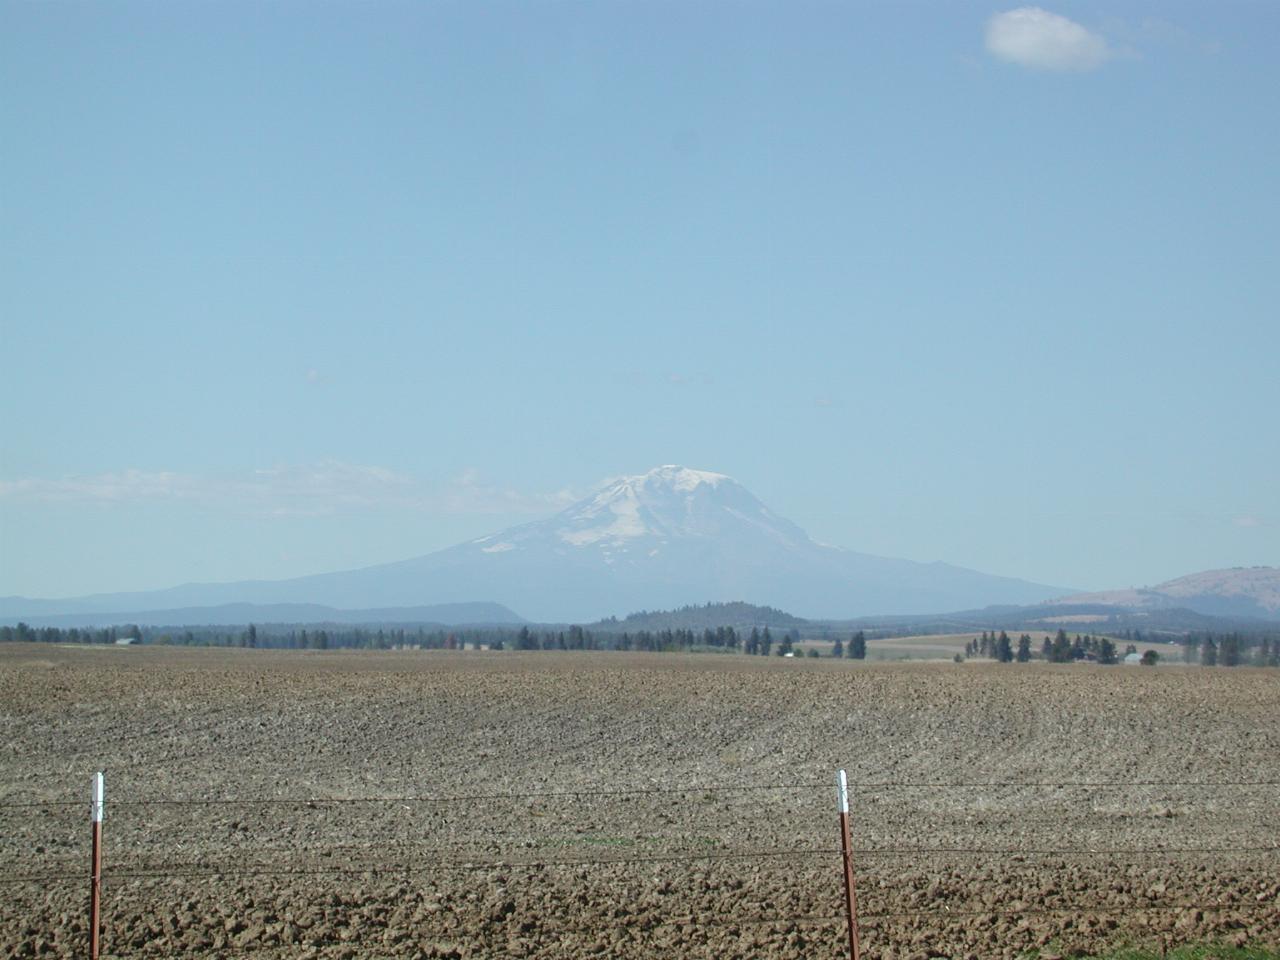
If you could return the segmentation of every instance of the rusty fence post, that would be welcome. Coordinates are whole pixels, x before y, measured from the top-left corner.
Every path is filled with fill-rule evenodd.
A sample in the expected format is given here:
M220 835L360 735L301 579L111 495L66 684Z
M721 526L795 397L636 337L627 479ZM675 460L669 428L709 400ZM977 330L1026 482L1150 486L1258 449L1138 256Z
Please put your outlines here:
M839 818L840 822L844 880L845 899L851 960L861 960L857 911L856 888L853 868L849 821L849 811L847 779L845 770L839 769L837 778Z
M92 837L91 860L91 879L89 913L89 960L98 960L100 953L100 929L101 925L100 908L102 857L102 825L104 805L104 772L97 772L93 782L93 799L91 809Z

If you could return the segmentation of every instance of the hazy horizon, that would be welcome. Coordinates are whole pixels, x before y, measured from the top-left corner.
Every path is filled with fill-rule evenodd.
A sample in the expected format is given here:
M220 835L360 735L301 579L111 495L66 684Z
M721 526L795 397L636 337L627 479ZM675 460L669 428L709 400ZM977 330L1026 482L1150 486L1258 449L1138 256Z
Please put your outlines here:
M1280 119L1264 105L1280 79L1280 7L1084 1L1048 5L550 5L0 3L0 119L4 132L0 339L8 380L0 406L0 594L55 598L210 582L288 578L416 557L553 514L612 477L671 463L728 474L815 539L847 549L1093 591L1147 585L1206 569L1280 564L1280 445L1276 441L1280 217Z

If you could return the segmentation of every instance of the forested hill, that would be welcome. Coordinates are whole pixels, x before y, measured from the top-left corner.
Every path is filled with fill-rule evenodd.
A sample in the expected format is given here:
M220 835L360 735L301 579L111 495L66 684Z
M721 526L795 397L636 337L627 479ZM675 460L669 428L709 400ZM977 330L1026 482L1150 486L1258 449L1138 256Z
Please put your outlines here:
M593 625L593 629L622 631L676 629L695 630L714 629L719 627L748 628L754 627L797 628L805 626L808 621L772 607L755 605L739 601L686 606L667 611L641 611L628 615L624 619L610 618Z

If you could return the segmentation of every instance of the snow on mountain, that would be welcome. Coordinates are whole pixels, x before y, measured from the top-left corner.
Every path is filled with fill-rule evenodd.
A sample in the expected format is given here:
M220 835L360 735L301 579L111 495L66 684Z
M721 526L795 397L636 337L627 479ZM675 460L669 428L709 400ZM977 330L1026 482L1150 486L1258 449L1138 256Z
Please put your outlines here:
M616 479L593 496L572 506L555 517L511 531L474 541L484 553L501 552L531 545L548 546L556 541L574 548L592 549L606 563L660 555L673 541L763 535L780 546L794 547L810 542L801 529L774 515L743 487L725 475L667 464L640 475Z
M42 613L130 611L237 603L320 603L339 608L382 608L471 601L480 598L501 603L530 619L547 622L587 621L644 609L673 608L697 602L745 600L812 617L845 617L892 613L937 613L992 605L1037 603L1067 591L948 565L869 556L816 543L796 525L772 512L742 485L721 474L666 464L641 475L620 478L559 514L417 558L378 566L288 580L188 585L151 593L106 595L62 602L24 601ZM2 614L9 619L25 612L19 598L9 598Z

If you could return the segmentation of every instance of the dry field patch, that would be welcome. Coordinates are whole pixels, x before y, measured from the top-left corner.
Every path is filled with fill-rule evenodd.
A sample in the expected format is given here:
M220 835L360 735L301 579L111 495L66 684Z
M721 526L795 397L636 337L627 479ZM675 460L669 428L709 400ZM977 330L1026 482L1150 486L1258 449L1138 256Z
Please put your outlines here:
M1163 941L1224 938L1274 944L1280 939L1280 674L1258 670L1147 670L1082 666L791 661L725 655L437 652L308 652L159 648L74 648L10 645L0 648L0 881L0 942L12 957L82 955L90 773L107 770L105 943L118 956L405 957L839 957L843 935L833 776L843 766L854 784L853 823L868 957L1009 956L1051 942L1085 950L1125 938Z

